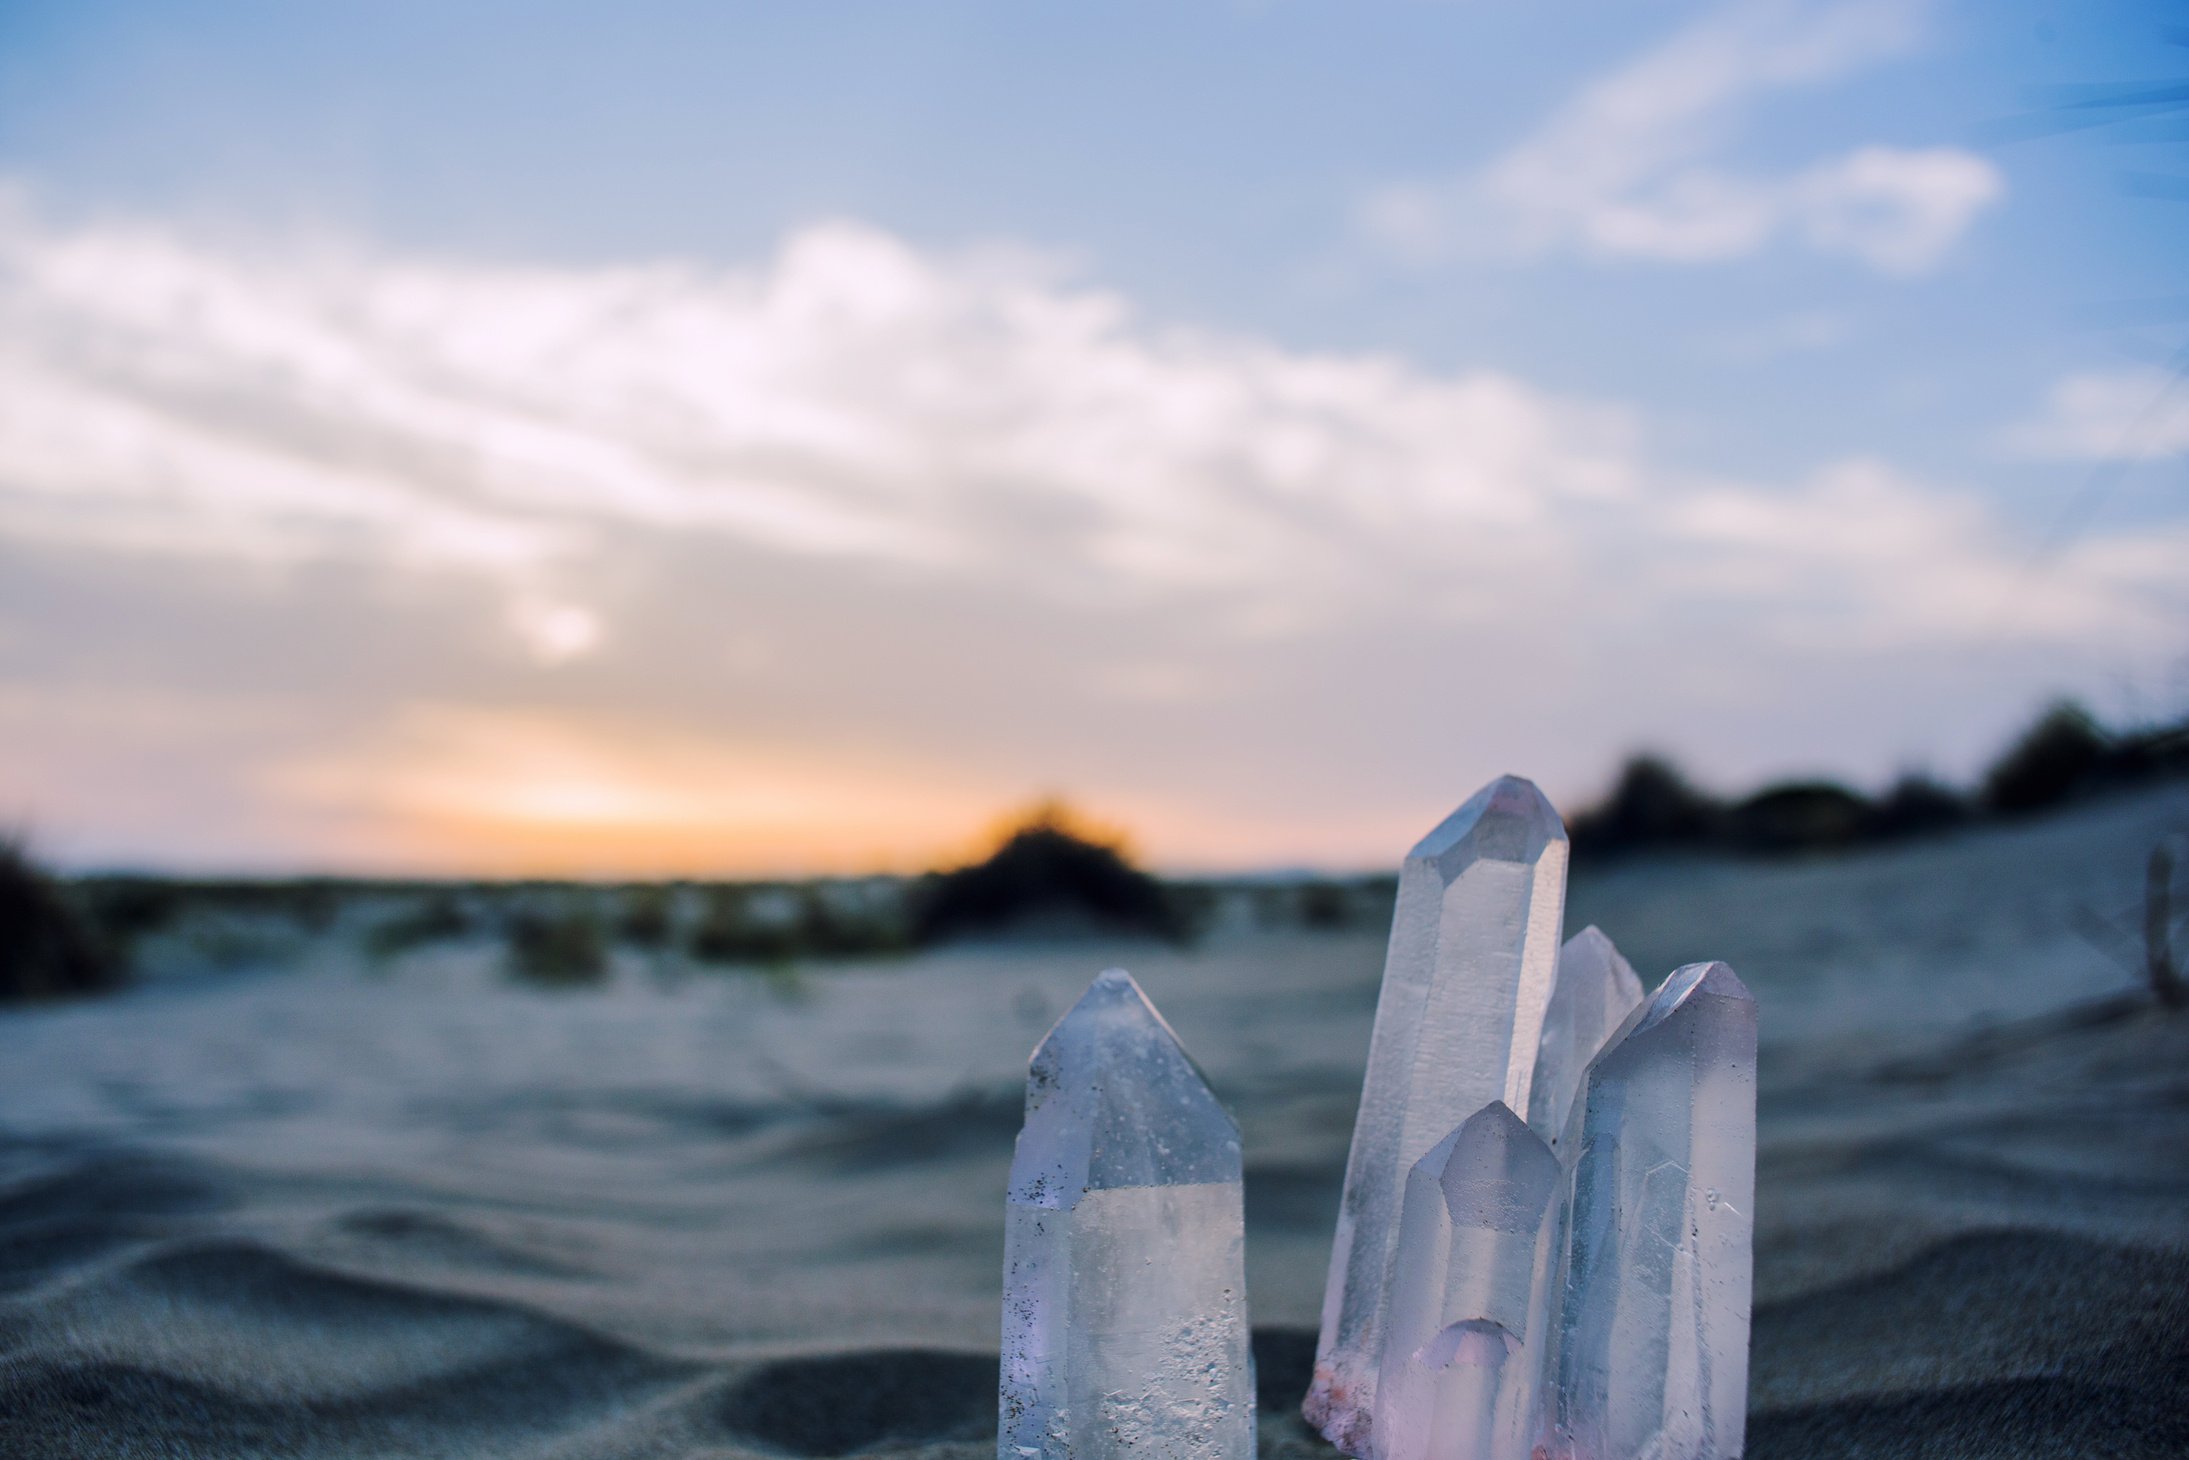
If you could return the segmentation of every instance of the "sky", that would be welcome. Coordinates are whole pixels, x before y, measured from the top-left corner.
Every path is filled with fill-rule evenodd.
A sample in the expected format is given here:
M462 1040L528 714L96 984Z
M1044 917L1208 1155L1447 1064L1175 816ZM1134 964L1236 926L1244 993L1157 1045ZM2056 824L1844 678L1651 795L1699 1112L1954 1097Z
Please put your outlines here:
M66 865L206 871L610 875L848 872L933 865L1015 806L1062 794L1165 868L1382 867L1491 775L1528 774L1570 811L1601 792L1628 750L1661 749L1714 790L1809 774L1874 786L1914 767L1965 779L2056 693L2128 719L2189 711L2189 274L2180 115L2083 128L2092 88L2189 74L2179 6L2118 0L1559 0L1165 0L1161 3L202 3L0 0L0 817Z

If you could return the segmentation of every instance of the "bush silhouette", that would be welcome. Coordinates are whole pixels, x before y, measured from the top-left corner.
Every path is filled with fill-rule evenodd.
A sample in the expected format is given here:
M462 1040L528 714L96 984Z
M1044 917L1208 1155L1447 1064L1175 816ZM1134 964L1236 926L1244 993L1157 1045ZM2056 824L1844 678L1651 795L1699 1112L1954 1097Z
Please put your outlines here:
M2014 814L2049 808L2094 788L2108 768L2110 739L2087 710L2070 700L2053 704L1985 774L1981 795L1986 808L1999 813Z
M1724 811L1715 800L1693 787L1668 760L1646 753L1629 758L1607 800L1574 816L1568 832L1576 853L1610 854L1642 847L1703 846L1718 837L1724 823Z
M375 957L390 958L420 947L462 937L471 931L472 922L463 905L451 891L439 891L425 896L406 909L384 920L367 931L364 940L367 951Z
M924 945L960 936L1048 922L1079 923L1176 939L1184 934L1184 921L1162 884L1130 863L1119 847L1081 829L1064 807L1051 802L1033 809L984 861L931 877L916 892L912 918L913 940Z
M59 885L32 862L18 843L0 838L0 1000L32 1000L98 992L117 987L122 981L121 967Z
M616 931L622 940L643 948L661 948L670 941L673 923L673 903L670 888L657 884L641 884L626 889L622 896Z
M1811 781L1770 786L1735 805L1727 815L1729 837L1735 848L1756 853L1784 853L1845 848L1863 838L1872 820L1872 806L1862 797L1835 782Z
M608 974L607 951L598 914L591 906L578 901L555 906L532 906L519 909L509 919L508 934L511 971L522 980L539 985L561 987L588 985L602 982Z
M1973 811L1966 797L1926 774L1911 773L1903 775L1872 807L1870 824L1871 834L1881 839L1894 839L1943 831L1968 821Z

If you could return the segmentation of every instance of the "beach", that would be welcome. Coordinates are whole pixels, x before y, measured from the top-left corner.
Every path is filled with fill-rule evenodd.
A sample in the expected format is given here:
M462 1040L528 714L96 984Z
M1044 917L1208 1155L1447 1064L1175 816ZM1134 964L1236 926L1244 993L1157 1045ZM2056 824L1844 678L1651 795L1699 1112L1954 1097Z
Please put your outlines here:
M605 987L554 991L513 983L489 942L458 940L375 961L346 922L245 968L177 972L103 1000L0 1011L0 1455L505 1457L982 1456L992 1453L1004 1187L1028 1050L1101 967L1131 969L1241 1122L1263 1454L1331 1454L1298 1420L1386 929L1272 930L1233 918L1185 949L1144 941L1031 938L761 975L702 972L626 947ZM1576 875L1566 927L1602 926L1652 986L1681 961L1725 958L1758 996L1762 1028L1750 1456L2189 1455L2189 1014L2163 1012L2088 928L2134 908L2150 846L2189 827L2189 794L2175 789L1841 858L1782 861L1643 859Z

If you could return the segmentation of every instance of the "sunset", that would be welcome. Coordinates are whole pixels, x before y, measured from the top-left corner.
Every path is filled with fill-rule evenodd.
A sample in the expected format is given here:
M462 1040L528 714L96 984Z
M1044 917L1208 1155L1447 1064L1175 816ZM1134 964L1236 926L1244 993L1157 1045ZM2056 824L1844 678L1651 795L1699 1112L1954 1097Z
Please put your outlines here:
M396 13L351 57L340 12L252 28L324 80L299 91L217 39L142 16L108 45L56 14L21 30L0 115L0 552L1 800L49 853L77 865L380 872L791 872L915 866L1015 804L1057 791L1133 828L1166 867L1371 866L1436 789L1524 762L1569 805L1602 792L1621 752L1648 744L1727 790L1773 775L1968 774L2052 694L2148 714L2181 704L2189 404L2128 331L2074 325L2074 315L2159 288L2160 258L2060 215L2128 213L2099 160L2056 137L1976 151L1969 140L2023 108L2038 56L1961 47L1947 11L1844 3L1707 11L1630 44L1531 56L1569 77L1493 123L1465 105L1394 153L1363 132L1376 89L1329 92L1361 151L1310 151L1325 216L1230 260L1202 214L1267 199L1269 166L1242 167L1206 198L1132 170L1096 170L1087 196L967 197L960 183L1016 147L1092 165L1092 137L985 132L968 95L933 117L929 200L823 151L808 184L721 188L747 102L710 90L721 140L700 156L653 144L696 123L673 87L602 122L630 139L620 221L513 168L598 170L597 154L489 125L548 73L426 71L415 104L349 131L374 68L422 46L490 47L493 29ZM1327 15L1286 10L1163 20L1182 45L1232 37L1260 67L1308 67ZM1428 86L1415 47L1442 33L1454 78L1507 17L1396 10L1349 41L1389 48L1398 84ZM1241 77L1242 101L1197 132L1204 148L1278 147L1291 126ZM411 165L429 145L512 197L490 229ZM1158 259L1101 215L1102 197L1131 198L1176 244ZM90 117L94 96L170 54L137 107ZM1982 102L1950 124L1918 97L1943 84ZM732 73L764 55L728 28L709 43ZM1039 113L1061 128L1095 96L1066 86ZM583 29L566 29L551 62L582 69ZM2119 479L2085 510L2084 478L2110 460ZM2026 303L1976 314L1976 293L2002 287ZM818 123L788 99L779 137ZM624 30L620 66L656 43ZM1008 29L967 45L1036 46ZM1581 302L1616 286L1615 316Z
M870 0L770 5L738 0L12 0L0 6L0 1458L17 1460L2025 1460L2189 1453L2189 131L2189 15L2161 0Z

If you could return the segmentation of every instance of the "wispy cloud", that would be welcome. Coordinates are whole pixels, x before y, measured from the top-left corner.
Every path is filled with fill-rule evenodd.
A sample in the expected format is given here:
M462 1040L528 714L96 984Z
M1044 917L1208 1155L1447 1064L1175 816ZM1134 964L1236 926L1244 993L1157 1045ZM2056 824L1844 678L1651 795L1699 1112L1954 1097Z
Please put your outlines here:
M1862 460L1782 483L1708 480L1661 462L1637 413L1491 372L1438 374L1390 357L1299 352L1262 338L1167 325L1019 250L926 251L854 222L803 228L754 266L547 267L434 259L362 246L244 247L149 222L54 226L20 206L0 220L0 545L14 586L0 600L0 764L31 808L98 808L83 846L189 843L209 855L598 868L618 847L704 866L919 857L1012 797L1062 782L1139 827L1159 856L1234 862L1367 854L1419 818L1411 775L1469 775L1520 754L1552 781L1593 772L1628 733L1668 716L1710 733L1699 707L1740 703L1816 728L1918 664L1980 642L2024 555L1978 499ZM2079 543L2017 629L2016 651L2065 663L2094 638L2127 655L2164 653L2184 602L2181 535Z
M2117 461L2189 455L2189 381L2179 372L2155 366L2078 373L2057 381L2037 416L2008 430L2005 443L2015 454L2042 459Z
M1916 274L1937 265L1980 212L2003 195L2004 181L1994 164L1961 148L1868 144L1776 176L1739 172L1722 161L1745 111L1778 91L1826 84L1907 52L1918 38L1920 6L1886 0L1745 0L1712 15L1581 91L1530 137L1474 175L1454 179L1393 183L1366 198L1359 219L1367 237L1400 258L1426 262L1466 249L1538 256L1555 252L1693 264L1742 257L1783 241L1850 258L1886 274Z

